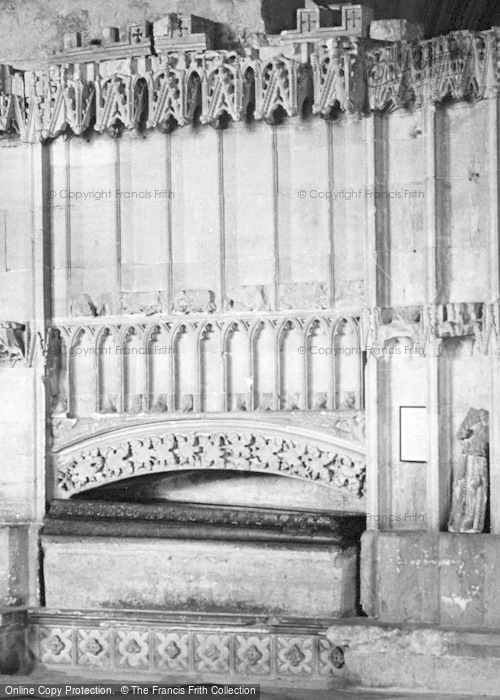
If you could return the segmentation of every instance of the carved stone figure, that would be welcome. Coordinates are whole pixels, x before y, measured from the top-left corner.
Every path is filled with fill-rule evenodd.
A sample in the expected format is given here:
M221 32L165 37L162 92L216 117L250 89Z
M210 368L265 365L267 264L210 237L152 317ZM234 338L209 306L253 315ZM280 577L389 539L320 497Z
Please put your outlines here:
M193 411L193 406L194 404L193 399L193 395L191 394L186 394L182 396L180 411L181 409L181 412L185 413Z
M408 339L408 342L416 346L420 346L422 333L421 326L421 310L418 306L412 307L394 309L390 308L375 311L373 321L373 339L372 344L374 347L385 348L387 343L396 339Z
M160 394L156 399L151 410L153 412L157 413L168 412L168 397L164 394Z
M72 298L71 305L71 315L74 317L95 317L97 314L97 309L91 297L87 294L80 294Z
M336 290L336 296L337 302L350 303L354 305L361 303L364 299L364 292L365 282L363 278L359 280L347 280L339 284L338 288Z
M117 413L117 395L110 395L105 398L101 409L101 413Z
M143 398L142 394L133 394L128 397L128 405L127 410L132 413L138 413L142 411L143 402Z
M159 290L158 292L126 292L122 293L122 309L124 314L137 314L149 316L162 313L167 310L166 294Z
M174 313L213 313L216 309L213 292L209 290L184 290L176 293L174 304Z
M24 344L22 336L24 326L14 323L5 322L0 324L0 365L9 364L13 366L19 361L24 360Z
M483 409L478 410L471 407L456 437L464 444L460 462L453 476L453 486L452 503L448 526L449 532L472 533L482 533L484 529L489 489L489 467L488 463L489 449L489 412Z
M269 411L273 410L274 400L274 395L269 392L265 392L260 394L258 398L258 405L255 410L262 411Z
M328 396L326 392L316 392L314 395L314 401L313 410L326 410L328 407Z
M100 296L98 305L97 306L97 316L112 316L118 314L119 304L116 295L111 292L105 292Z
M296 410L300 409L300 393L287 393L285 397L282 398L283 409L287 411Z
M328 307L328 287L326 283L320 282L308 282L306 283L293 283L280 285L279 309L284 310L309 309L324 309Z
M242 285L244 286L234 287L228 291L225 298L225 306L226 310L241 311L260 311L269 310L269 302L266 293L266 287L262 285Z

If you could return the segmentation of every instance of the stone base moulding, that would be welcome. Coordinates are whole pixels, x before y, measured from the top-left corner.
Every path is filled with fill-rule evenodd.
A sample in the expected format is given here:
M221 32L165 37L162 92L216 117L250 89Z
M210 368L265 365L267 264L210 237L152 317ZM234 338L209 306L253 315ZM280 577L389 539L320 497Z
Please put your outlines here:
M217 680L245 679L249 682L263 682L274 679L326 682L342 682L343 670L338 668L333 645L325 638L325 629L310 621L289 621L241 616L191 615L133 614L122 612L94 613L70 612L66 614L37 611L32 615L31 643L34 656L42 666L69 672L116 675L135 674L139 679L142 673L150 679L158 677L167 683L169 677L203 675L204 679L217 678Z

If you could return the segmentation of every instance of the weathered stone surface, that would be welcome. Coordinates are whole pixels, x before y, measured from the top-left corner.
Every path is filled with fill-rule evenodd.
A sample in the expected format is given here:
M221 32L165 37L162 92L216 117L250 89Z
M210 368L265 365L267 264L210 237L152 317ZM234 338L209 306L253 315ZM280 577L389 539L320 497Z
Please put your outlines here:
M30 502L35 476L33 466L34 444L33 370L19 365L14 367L0 369L0 391L3 397L0 407L0 432L2 436L2 467L0 471L0 523L27 522L33 509Z
M46 537L43 542L46 604L48 608L79 609L196 610L210 612L254 612L304 617L323 617L353 614L355 603L356 548L342 552L336 547L285 547L230 543L163 540L87 538L83 539Z
M377 602L376 598L377 584L377 548L378 532L374 531L367 531L362 534L361 541L360 570L360 598L361 606L365 614L372 618L377 616Z
M410 534L402 536L396 534L380 533L378 543L377 571L379 619L387 621L415 621L438 622L438 572L439 562L438 541L436 535Z
M405 19L395 19L387 20L376 20L371 23L370 28L370 38L375 40L396 42L394 41L410 41L423 39L424 33L424 28L422 24L409 22Z
M14 607L27 604L28 598L29 568L29 551L28 528L21 526L0 526L0 609Z
M388 533L366 533L362 540L362 602L366 600L370 614L385 622L431 622L460 628L483 627L497 627L500 619L500 605L496 591L500 567L500 558L498 550L499 537L494 535L472 535L441 533L432 534ZM373 580L373 559L376 563L376 583L371 589L368 581Z
M6 614L0 614L0 677L5 676L9 676L22 673L28 673L31 669L30 656L28 646L28 640L27 619L24 612L13 612Z
M474 692L478 695L497 696L500 691L500 675L499 638L497 632L472 634L434 629L418 629L399 626L357 625L359 626L339 625L329 627L326 638L335 646L344 649L346 665L346 682L363 687L404 689L416 691L460 693L472 692L471 677L474 677Z

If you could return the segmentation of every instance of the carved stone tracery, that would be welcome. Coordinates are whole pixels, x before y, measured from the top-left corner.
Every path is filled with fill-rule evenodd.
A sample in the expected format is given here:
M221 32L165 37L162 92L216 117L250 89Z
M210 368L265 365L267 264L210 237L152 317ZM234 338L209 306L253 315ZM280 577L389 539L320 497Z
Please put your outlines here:
M365 464L361 456L356 457L343 451L328 451L302 442L257 434L232 432L226 433L153 435L124 441L117 444L92 447L80 452L68 459L61 457L57 469L60 495L68 496L107 483L144 473L170 471L181 469L225 469L276 473L318 482L339 489L345 489L353 495L361 498L364 494Z
M498 85L495 76L495 29L485 33L457 32L416 43L398 42L369 50L366 55L368 88L371 110L395 109L408 106L421 106L427 102L435 103L450 98L455 100L480 99L486 96L488 89L496 92Z

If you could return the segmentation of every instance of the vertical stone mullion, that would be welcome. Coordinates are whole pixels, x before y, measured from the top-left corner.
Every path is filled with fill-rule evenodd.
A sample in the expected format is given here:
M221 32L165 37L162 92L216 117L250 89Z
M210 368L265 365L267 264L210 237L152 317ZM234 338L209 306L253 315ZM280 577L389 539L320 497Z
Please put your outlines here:
M51 224L49 191L51 184L51 171L50 146L36 143L29 146L30 150L31 229L32 251L32 287L31 336L36 345L33 357L32 377L33 405L33 426L34 436L32 521L29 534L28 596L30 605L40 605L40 592L38 550L38 538L45 514L46 488L46 435L45 430L48 408L47 401L51 398L46 396L44 378L45 366L37 339L44 338L51 323L52 290L51 279L51 249L50 240Z
M378 365L375 356L369 353L366 371L366 451L367 473L367 513L376 516L379 512L379 439L378 408ZM365 296L367 308L372 309L377 305L377 238L375 200L365 196L365 219L366 223L365 238ZM376 165L375 150L375 116L372 114L365 119L364 126L364 136L366 147L366 184L368 190L373 190L375 186L375 169ZM377 518L368 518L367 525L368 529L378 530ZM334 359L334 408L337 408L336 397L336 362ZM332 344L335 348L335 332L332 337Z
M447 477L442 471L440 461L439 436L440 413L439 398L440 375L439 345L435 346L435 339L428 337L427 342L427 361L428 395L427 405L429 450L428 454L426 487L427 515L427 526L430 531L439 531L445 525L446 511L444 481ZM424 111L425 167L426 176L425 187L426 197L425 218L427 247L426 276L426 304L428 309L437 302L438 286L437 251L437 192L438 182L436 145L439 134L438 126L441 122L437 118L435 105L427 104Z
M495 93L488 101L488 112L489 166L488 170L490 213L490 231L489 244L490 260L489 283L490 301L495 304L499 304L500 294L500 277L499 206L500 202L499 189L499 138L498 133L499 125L499 98ZM500 386L500 358L496 342L489 346L491 387L490 444L489 462L490 466L490 513L491 533L500 535Z
M172 189L172 161L171 138L171 134L166 134L166 189L168 194L167 199L167 232L167 266L166 275L167 309L171 311L173 303L173 265L172 252L173 248L172 243L172 199L175 195Z

